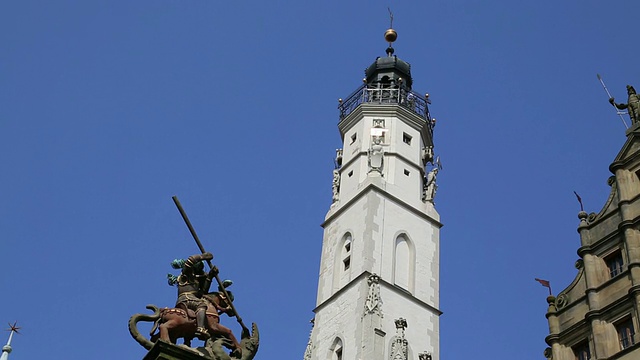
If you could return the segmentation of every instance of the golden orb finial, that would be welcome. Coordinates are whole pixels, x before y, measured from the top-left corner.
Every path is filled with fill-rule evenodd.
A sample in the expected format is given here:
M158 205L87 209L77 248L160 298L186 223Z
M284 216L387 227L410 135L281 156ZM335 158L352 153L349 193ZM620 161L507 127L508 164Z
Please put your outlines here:
M396 41L397 37L397 32L392 28L390 28L385 32L384 36L385 40L389 43L392 43Z

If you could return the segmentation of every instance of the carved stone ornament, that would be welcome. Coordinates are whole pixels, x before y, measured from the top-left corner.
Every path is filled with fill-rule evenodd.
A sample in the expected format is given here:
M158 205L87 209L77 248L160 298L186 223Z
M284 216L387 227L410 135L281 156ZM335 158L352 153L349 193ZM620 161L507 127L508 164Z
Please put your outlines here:
M552 349L549 347L545 348L545 349L543 353L545 357L545 358L550 359L552 358Z
M555 301L556 309L559 310L566 306L568 304L569 300L568 295L563 293L558 295Z
M342 166L343 156L343 149L339 148L341 149L336 149L335 165L338 169Z
M339 199L340 183L340 172L338 169L334 169L333 171L332 192L332 202L336 203Z
M309 339L304 355L304 360L310 360L312 357L313 351L315 347L313 344L311 339Z
M311 336L312 335L310 332L308 343L306 348L305 351L303 359L306 360L310 360L312 356L315 346L312 341ZM312 333L315 323L315 318L313 318L310 322L312 325Z
M439 170L438 167L434 167L431 171L429 171L423 181L423 191L422 200L425 202L431 202L433 203L435 196L437 188L436 179L437 181L437 175Z
M373 136L373 141L371 146L368 152L369 173L373 172L377 172L382 174L382 170L384 161L384 149L382 144L382 140L380 136Z
M379 282L380 278L377 274L372 274L368 277L368 281L369 289L367 299L365 300L365 304L364 315L371 314L376 314L382 318L383 316L381 309L382 303L380 292L380 287Z
M407 326L407 322L404 318L400 318L395 320L396 328L396 335L392 339L390 355L390 360L408 360L408 342L405 338L405 334L404 330Z
M422 149L422 154L421 154L423 165L426 166L430 163L433 164L434 157L433 146L431 145L432 146L424 147Z
M374 128L384 128L385 126L385 120L383 119L373 119L372 123Z
M424 352L419 354L419 360L432 360L432 356L430 352Z

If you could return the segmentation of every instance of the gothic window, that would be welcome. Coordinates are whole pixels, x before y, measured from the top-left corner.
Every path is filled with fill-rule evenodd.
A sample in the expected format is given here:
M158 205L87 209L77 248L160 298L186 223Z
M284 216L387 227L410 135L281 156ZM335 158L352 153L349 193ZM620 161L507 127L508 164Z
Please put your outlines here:
M336 338L333 343L330 349L329 358L329 360L343 360L343 344L341 339L340 338Z
M401 234L396 239L394 253L394 284L408 291L412 291L412 287L414 266L414 257L412 245L405 234Z
M621 349L625 349L635 344L635 335L633 323L631 317L628 317L615 324L616 330L617 331Z
M622 273L623 269L623 260L622 255L620 250L618 250L612 254L608 256L604 259L606 264L609 271L610 277L613 278L618 275Z
M344 239L344 243L342 251L343 255L342 256L344 265L343 270L347 271L350 267L351 247L351 235L347 234Z
M335 257L333 276L334 291L338 290L347 284L350 280L352 260L351 257L353 244L352 243L352 234L347 232L343 236L338 242L335 254L336 258Z
M573 347L572 349L574 353L575 357L576 360L590 360L591 358L589 344L588 340L583 342Z

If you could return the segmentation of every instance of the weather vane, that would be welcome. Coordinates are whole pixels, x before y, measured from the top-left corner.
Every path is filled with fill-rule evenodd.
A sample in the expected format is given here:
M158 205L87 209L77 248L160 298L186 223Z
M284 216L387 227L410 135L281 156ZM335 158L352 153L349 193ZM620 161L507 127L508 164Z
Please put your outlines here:
M397 33L393 28L393 14L390 8L388 7L389 14L390 18L390 25L389 29L385 32L384 36L386 41L388 42L389 46L386 51L387 55L389 56L393 55L394 51L392 44L397 38Z
M11 344L14 333L18 333L19 335L19 331L20 327L17 327L17 322L14 322L13 325L9 322L9 329L5 329L10 332L9 338L6 345L2 347L2 355L0 355L0 360L8 360L9 358L9 354L11 353L12 349Z
M5 330L8 331L14 332L19 334L19 329L20 331L21 327L17 327L17 322L14 322L14 324L8 323L8 324L10 328Z

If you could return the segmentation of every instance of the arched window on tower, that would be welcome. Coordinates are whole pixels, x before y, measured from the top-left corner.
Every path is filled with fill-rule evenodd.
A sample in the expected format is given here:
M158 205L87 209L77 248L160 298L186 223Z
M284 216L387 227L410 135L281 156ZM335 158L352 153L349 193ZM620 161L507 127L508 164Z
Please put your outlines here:
M341 339L340 338L336 338L333 343L330 349L328 360L342 360L344 359L343 354L343 344Z
M395 239L394 256L394 284L413 293L415 255L413 245L408 238L406 234L401 234Z
M352 236L350 233L346 233L337 244L335 264L334 267L334 292L346 285L350 281L352 253Z

